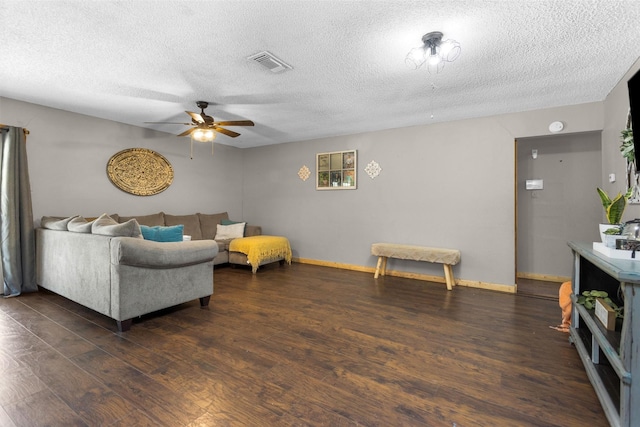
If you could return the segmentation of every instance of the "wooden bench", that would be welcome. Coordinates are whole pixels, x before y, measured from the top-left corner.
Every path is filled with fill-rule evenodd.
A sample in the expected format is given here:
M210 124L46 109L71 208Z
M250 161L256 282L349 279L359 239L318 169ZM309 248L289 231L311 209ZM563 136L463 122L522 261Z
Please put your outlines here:
M452 267L460 261L461 255L459 250L417 246L411 245L384 243L373 243L371 249L372 255L378 256L378 260L374 278L378 279L379 275L385 276L386 271L387 259L391 258L430 262L443 264L446 284L448 290L452 290L455 283Z

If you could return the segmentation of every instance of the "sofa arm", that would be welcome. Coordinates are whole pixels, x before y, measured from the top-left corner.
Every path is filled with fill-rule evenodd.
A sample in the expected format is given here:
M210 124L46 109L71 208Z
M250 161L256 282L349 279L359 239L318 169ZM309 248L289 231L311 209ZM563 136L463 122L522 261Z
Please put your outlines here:
M261 226L250 225L246 224L245 229L244 237L256 236L262 234L262 230Z
M111 265L126 265L138 267L157 268L173 268L211 262L218 252L218 246L215 241L209 240L178 242L158 242L128 237L116 237L111 239Z

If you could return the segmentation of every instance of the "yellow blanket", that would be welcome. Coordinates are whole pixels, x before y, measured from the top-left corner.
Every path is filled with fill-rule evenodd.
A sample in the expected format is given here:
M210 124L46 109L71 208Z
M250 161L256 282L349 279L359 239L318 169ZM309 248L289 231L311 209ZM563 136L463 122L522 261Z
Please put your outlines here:
M239 252L245 254L254 273L263 261L276 260L284 259L289 265L291 262L292 254L289 242L287 238L278 236L271 236L261 235L234 239L229 243L229 252Z

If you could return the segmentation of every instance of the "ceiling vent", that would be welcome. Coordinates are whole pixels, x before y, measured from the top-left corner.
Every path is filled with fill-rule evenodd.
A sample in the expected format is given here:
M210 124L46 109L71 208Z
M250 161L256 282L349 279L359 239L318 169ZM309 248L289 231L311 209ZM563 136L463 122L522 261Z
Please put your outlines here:
M290 69L292 69L292 67L273 55L267 51L263 51L258 53L247 58L249 60L251 60L260 64L274 73L280 73Z

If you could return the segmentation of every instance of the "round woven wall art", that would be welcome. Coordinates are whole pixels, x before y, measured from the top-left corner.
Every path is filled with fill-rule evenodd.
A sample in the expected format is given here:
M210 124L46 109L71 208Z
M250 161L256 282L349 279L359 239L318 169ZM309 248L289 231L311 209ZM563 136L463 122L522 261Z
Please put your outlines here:
M132 148L120 151L111 157L107 164L107 173L109 178L114 185L120 189L128 193L141 196L155 195L163 191L171 185L174 175L173 168L166 158L153 150L141 148Z

